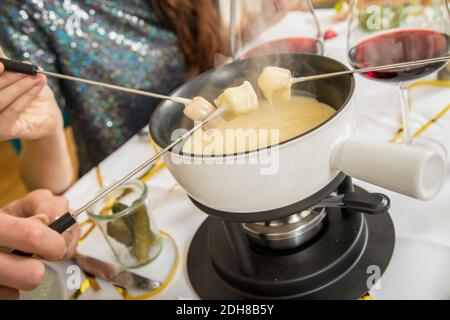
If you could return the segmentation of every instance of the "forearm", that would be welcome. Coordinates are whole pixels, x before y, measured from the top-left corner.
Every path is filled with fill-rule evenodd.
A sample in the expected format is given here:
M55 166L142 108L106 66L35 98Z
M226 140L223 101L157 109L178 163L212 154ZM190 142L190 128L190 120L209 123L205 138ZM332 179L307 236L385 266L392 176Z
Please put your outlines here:
M20 172L23 182L29 190L43 189L47 189L56 194L60 194L67 190L73 182L75 177L74 169L70 157L69 149L65 135L62 126L55 129L53 133L40 139L22 141L23 148L20 157Z

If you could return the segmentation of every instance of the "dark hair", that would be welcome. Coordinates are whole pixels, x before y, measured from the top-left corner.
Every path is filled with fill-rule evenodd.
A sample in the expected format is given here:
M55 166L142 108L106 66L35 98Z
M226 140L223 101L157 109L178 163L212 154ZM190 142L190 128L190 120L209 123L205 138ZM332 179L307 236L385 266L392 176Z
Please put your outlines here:
M214 66L214 58L217 53L227 54L228 46L225 40L225 32L216 3L212 0L149 0L152 7L155 11L159 18L163 20L176 34L178 38L180 48L184 55L186 63L188 67L188 77L192 77L199 73L209 69Z

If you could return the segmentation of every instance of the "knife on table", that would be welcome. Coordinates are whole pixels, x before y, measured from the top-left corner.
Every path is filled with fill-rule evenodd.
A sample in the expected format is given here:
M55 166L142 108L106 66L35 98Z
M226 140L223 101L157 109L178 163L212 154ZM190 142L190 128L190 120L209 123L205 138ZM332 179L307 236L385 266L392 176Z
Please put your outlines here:
M160 287L161 283L158 281L146 278L125 270L121 270L113 265L107 263L97 259L85 256L76 255L75 260L88 276L96 277L111 283L116 286L131 290L148 291L152 291ZM98 270L99 272L94 275L92 270Z

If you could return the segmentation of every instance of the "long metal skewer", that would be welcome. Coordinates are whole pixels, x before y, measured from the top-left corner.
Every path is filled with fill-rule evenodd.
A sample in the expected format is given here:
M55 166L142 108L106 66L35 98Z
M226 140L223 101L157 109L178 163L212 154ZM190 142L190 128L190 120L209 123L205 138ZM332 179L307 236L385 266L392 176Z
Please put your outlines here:
M20 62L0 57L0 61L4 66L6 71L14 72L31 75L43 74L49 77L78 82L110 89L138 95L161 99L173 101L179 103L186 105L192 101L186 98L170 96L134 89L92 80L56 73L47 71L40 68L36 65Z
M344 75L357 74L392 69L424 65L433 63L449 61L450 60L450 56L446 56L444 57L434 58L409 62L400 63L373 67L357 69L338 72L322 74L310 76L294 78L292 82L294 84L303 82L323 79L335 77Z
M65 75L46 71L40 69L36 72L50 77L73 81L84 83L91 85L102 87L118 91L144 96L173 101L179 103L187 105L192 101L186 98L169 96L149 92L135 89L128 88L120 86L114 85L96 81L75 77Z
M76 217L113 191L127 181L152 164L167 152L169 151L181 142L191 136L195 132L206 124L214 118L218 117L226 111L225 107L220 107L214 112L206 119L202 122L196 125L169 145L126 175L120 179L115 182L107 188L102 191L98 194L91 200L75 211L72 212L72 216Z

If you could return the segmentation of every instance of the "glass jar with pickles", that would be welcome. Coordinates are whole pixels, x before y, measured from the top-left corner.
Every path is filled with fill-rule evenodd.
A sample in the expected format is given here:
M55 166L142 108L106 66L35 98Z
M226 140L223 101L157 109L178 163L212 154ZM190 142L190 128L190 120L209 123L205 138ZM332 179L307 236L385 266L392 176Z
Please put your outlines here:
M87 211L89 216L101 230L121 266L128 269L141 267L146 265L156 258L162 250L162 240L158 229L149 209L148 194L148 190L145 184L139 181L133 181L127 183L120 187L91 208Z

